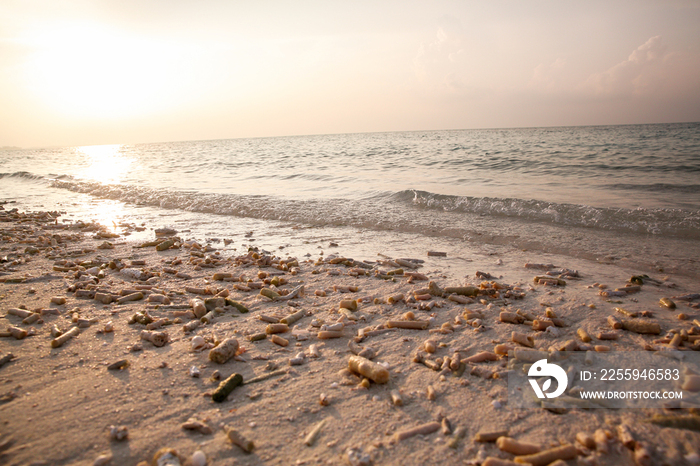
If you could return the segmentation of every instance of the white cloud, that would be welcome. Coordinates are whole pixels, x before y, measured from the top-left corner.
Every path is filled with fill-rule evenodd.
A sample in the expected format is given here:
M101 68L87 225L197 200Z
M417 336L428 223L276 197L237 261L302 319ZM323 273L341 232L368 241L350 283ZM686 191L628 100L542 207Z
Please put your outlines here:
M669 56L668 47L664 44L661 36L654 36L633 51L627 59L615 65L606 71L591 75L582 86L583 91L599 96L620 97L643 94L650 92L661 86L669 71L664 69L664 63Z
M564 74L566 70L567 66L566 60L558 57L555 61L548 65L541 63L534 70L532 76L527 86L528 88L533 90L554 91L561 91L566 85L564 78Z
M462 24L453 17L442 17L433 40L427 43L421 43L413 61L414 71L419 81L430 87L445 88L452 90L462 88L465 84L464 80L465 72L463 60L465 56Z

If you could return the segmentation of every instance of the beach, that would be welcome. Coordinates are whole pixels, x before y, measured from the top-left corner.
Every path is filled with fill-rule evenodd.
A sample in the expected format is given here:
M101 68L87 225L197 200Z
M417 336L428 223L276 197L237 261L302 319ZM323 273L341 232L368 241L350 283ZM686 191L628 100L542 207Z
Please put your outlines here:
M700 28L700 3L692 0L637 2L378 2L97 2L0 2L0 213L0 466L466 465L475 466L700 466Z
M533 348L554 355L567 352L684 353L689 366L695 361L699 318L697 280L681 271L628 267L615 261L593 260L505 245L461 243L449 251L428 246L402 258L374 248L344 250L343 241L323 239L298 246L291 257L282 243L273 248L256 247L252 233L241 229L210 242L189 238L187 233L138 224L103 225L64 219L56 212L22 212L5 203L2 213L2 331L11 326L28 335L0 337L0 358L13 354L0 368L2 459L5 464L135 464L152 461L161 448L175 449L183 464L201 459L192 455L200 449L210 464L483 464L489 456L513 461L515 454L499 448L498 437L508 437L543 450L564 450L566 464L698 464L697 395L689 371L672 387L684 391L683 404L669 402L664 409L620 409L554 406L514 408L507 381L516 352L528 347L513 341L513 333L524 335ZM609 315L621 321L635 320L658 324L660 331L648 335L611 327ZM221 382L238 373L244 382L215 402ZM222 358L209 355L214 348L233 338L236 350ZM656 416L685 418L691 427L680 428L667 419L648 422ZM615 332L614 339L598 339L599 332ZM673 300L674 309L659 304L662 299ZM55 331L71 334L62 342ZM592 339L584 343L580 329ZM288 325L279 322L294 315Z

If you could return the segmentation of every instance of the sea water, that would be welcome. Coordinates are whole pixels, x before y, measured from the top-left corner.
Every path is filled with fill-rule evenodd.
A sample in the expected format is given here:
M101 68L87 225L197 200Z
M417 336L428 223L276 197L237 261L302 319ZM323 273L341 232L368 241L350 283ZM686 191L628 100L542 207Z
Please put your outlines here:
M285 254L314 256L328 250L330 243L338 243L343 252L369 256L380 254L419 257L431 249L444 249L455 255L464 251L527 250L535 256L555 253L590 261L619 263L643 271L654 270L700 276L700 123L645 125L432 131L324 135L11 150L0 151L0 198L23 210L61 210L63 222L78 219L94 220L119 230L119 223L143 224L151 228L170 226L181 232L181 236L215 242L231 238L231 248L241 252L251 245L271 249L284 248Z

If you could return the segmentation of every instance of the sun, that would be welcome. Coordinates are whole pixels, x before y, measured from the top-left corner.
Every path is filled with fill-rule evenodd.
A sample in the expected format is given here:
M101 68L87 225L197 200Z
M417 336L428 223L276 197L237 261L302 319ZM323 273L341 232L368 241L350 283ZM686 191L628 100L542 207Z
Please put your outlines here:
M177 50L172 46L153 39L138 36L97 24L69 23L43 29L30 35L28 40L36 51L27 68L27 81L34 94L44 103L63 115L86 118L121 118L147 114L156 110L162 110L175 91L172 84L183 76L177 73L178 61Z

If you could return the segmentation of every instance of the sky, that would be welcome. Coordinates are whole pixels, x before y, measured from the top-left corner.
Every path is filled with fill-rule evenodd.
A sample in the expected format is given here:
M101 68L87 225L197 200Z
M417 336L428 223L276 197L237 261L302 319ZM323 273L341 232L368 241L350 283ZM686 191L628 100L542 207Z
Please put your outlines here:
M367 1L103 0L0 0L0 146L34 147L155 142L338 133L517 127L623 124L700 121L700 0L474 0L440 1L384 0Z

